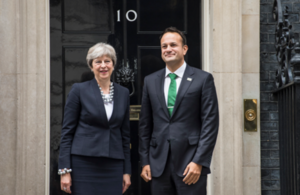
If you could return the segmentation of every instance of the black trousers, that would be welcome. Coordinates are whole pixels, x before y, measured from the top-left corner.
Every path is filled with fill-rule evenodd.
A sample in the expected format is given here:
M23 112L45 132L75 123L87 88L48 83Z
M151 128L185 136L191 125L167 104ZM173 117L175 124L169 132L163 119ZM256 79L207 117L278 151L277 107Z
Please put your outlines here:
M159 177L152 177L151 185L152 195L205 195L207 194L206 190L207 182L207 175L201 175L199 179L196 184L187 185L182 181L184 177L180 177L176 174L174 170L170 152L169 152L166 165L163 174Z

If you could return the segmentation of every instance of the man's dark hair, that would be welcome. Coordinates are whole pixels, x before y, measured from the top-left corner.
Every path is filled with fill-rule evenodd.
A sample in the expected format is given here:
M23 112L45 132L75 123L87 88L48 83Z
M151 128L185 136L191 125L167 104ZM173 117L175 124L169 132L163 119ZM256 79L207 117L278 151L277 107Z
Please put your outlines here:
M187 40L186 37L183 32L179 30L175 27L170 27L166 28L160 36L160 40L161 40L164 34L169 33L177 33L181 36L182 40L182 42L183 46L187 44Z

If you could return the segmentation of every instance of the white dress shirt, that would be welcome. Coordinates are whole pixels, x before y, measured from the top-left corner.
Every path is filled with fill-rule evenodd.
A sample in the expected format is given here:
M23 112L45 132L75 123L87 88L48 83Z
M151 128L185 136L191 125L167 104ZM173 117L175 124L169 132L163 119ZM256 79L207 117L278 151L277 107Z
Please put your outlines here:
M104 103L104 105L108 121L109 121L112 115L113 109L113 101L110 103ZM107 97L111 96L108 94L107 94L103 94Z
M177 75L176 80L176 91L178 94L178 90L180 86L182 79L183 76L186 68L186 62L184 62L183 65L174 72L173 73L175 73ZM166 104L168 107L168 94L169 88L171 81L170 77L167 75L170 73L172 73L166 66L165 82L164 83L164 92Z

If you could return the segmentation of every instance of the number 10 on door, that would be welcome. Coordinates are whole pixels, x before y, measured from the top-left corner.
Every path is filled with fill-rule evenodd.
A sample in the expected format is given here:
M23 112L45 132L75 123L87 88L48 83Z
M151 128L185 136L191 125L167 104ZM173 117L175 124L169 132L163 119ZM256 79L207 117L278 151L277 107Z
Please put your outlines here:
M137 15L136 11L132 10L128 10L126 13L126 19L131 22L133 22L137 19ZM120 10L118 10L117 13L117 22L120 22ZM133 13L134 17L133 18L129 18L129 13Z

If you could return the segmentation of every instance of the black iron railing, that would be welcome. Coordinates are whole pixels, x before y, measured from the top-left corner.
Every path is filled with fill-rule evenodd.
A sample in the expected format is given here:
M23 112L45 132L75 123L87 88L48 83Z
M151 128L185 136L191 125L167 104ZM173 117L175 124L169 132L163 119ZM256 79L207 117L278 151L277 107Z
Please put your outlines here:
M279 129L280 161L280 179L281 195L299 195L300 193L299 189L300 181L299 175L300 165L300 100L300 84L293 82L273 92L277 95L278 100L279 122Z
M275 80L277 89L272 92L277 96L278 100L279 124L279 136L280 158L280 179L281 195L300 195L299 186L300 188L300 111L300 49L299 44L295 42L292 30L292 26L288 19L289 15L287 7L282 8L281 0L275 0L273 8L273 15L277 23L275 31L275 44L277 60L279 65L276 74L276 80Z

